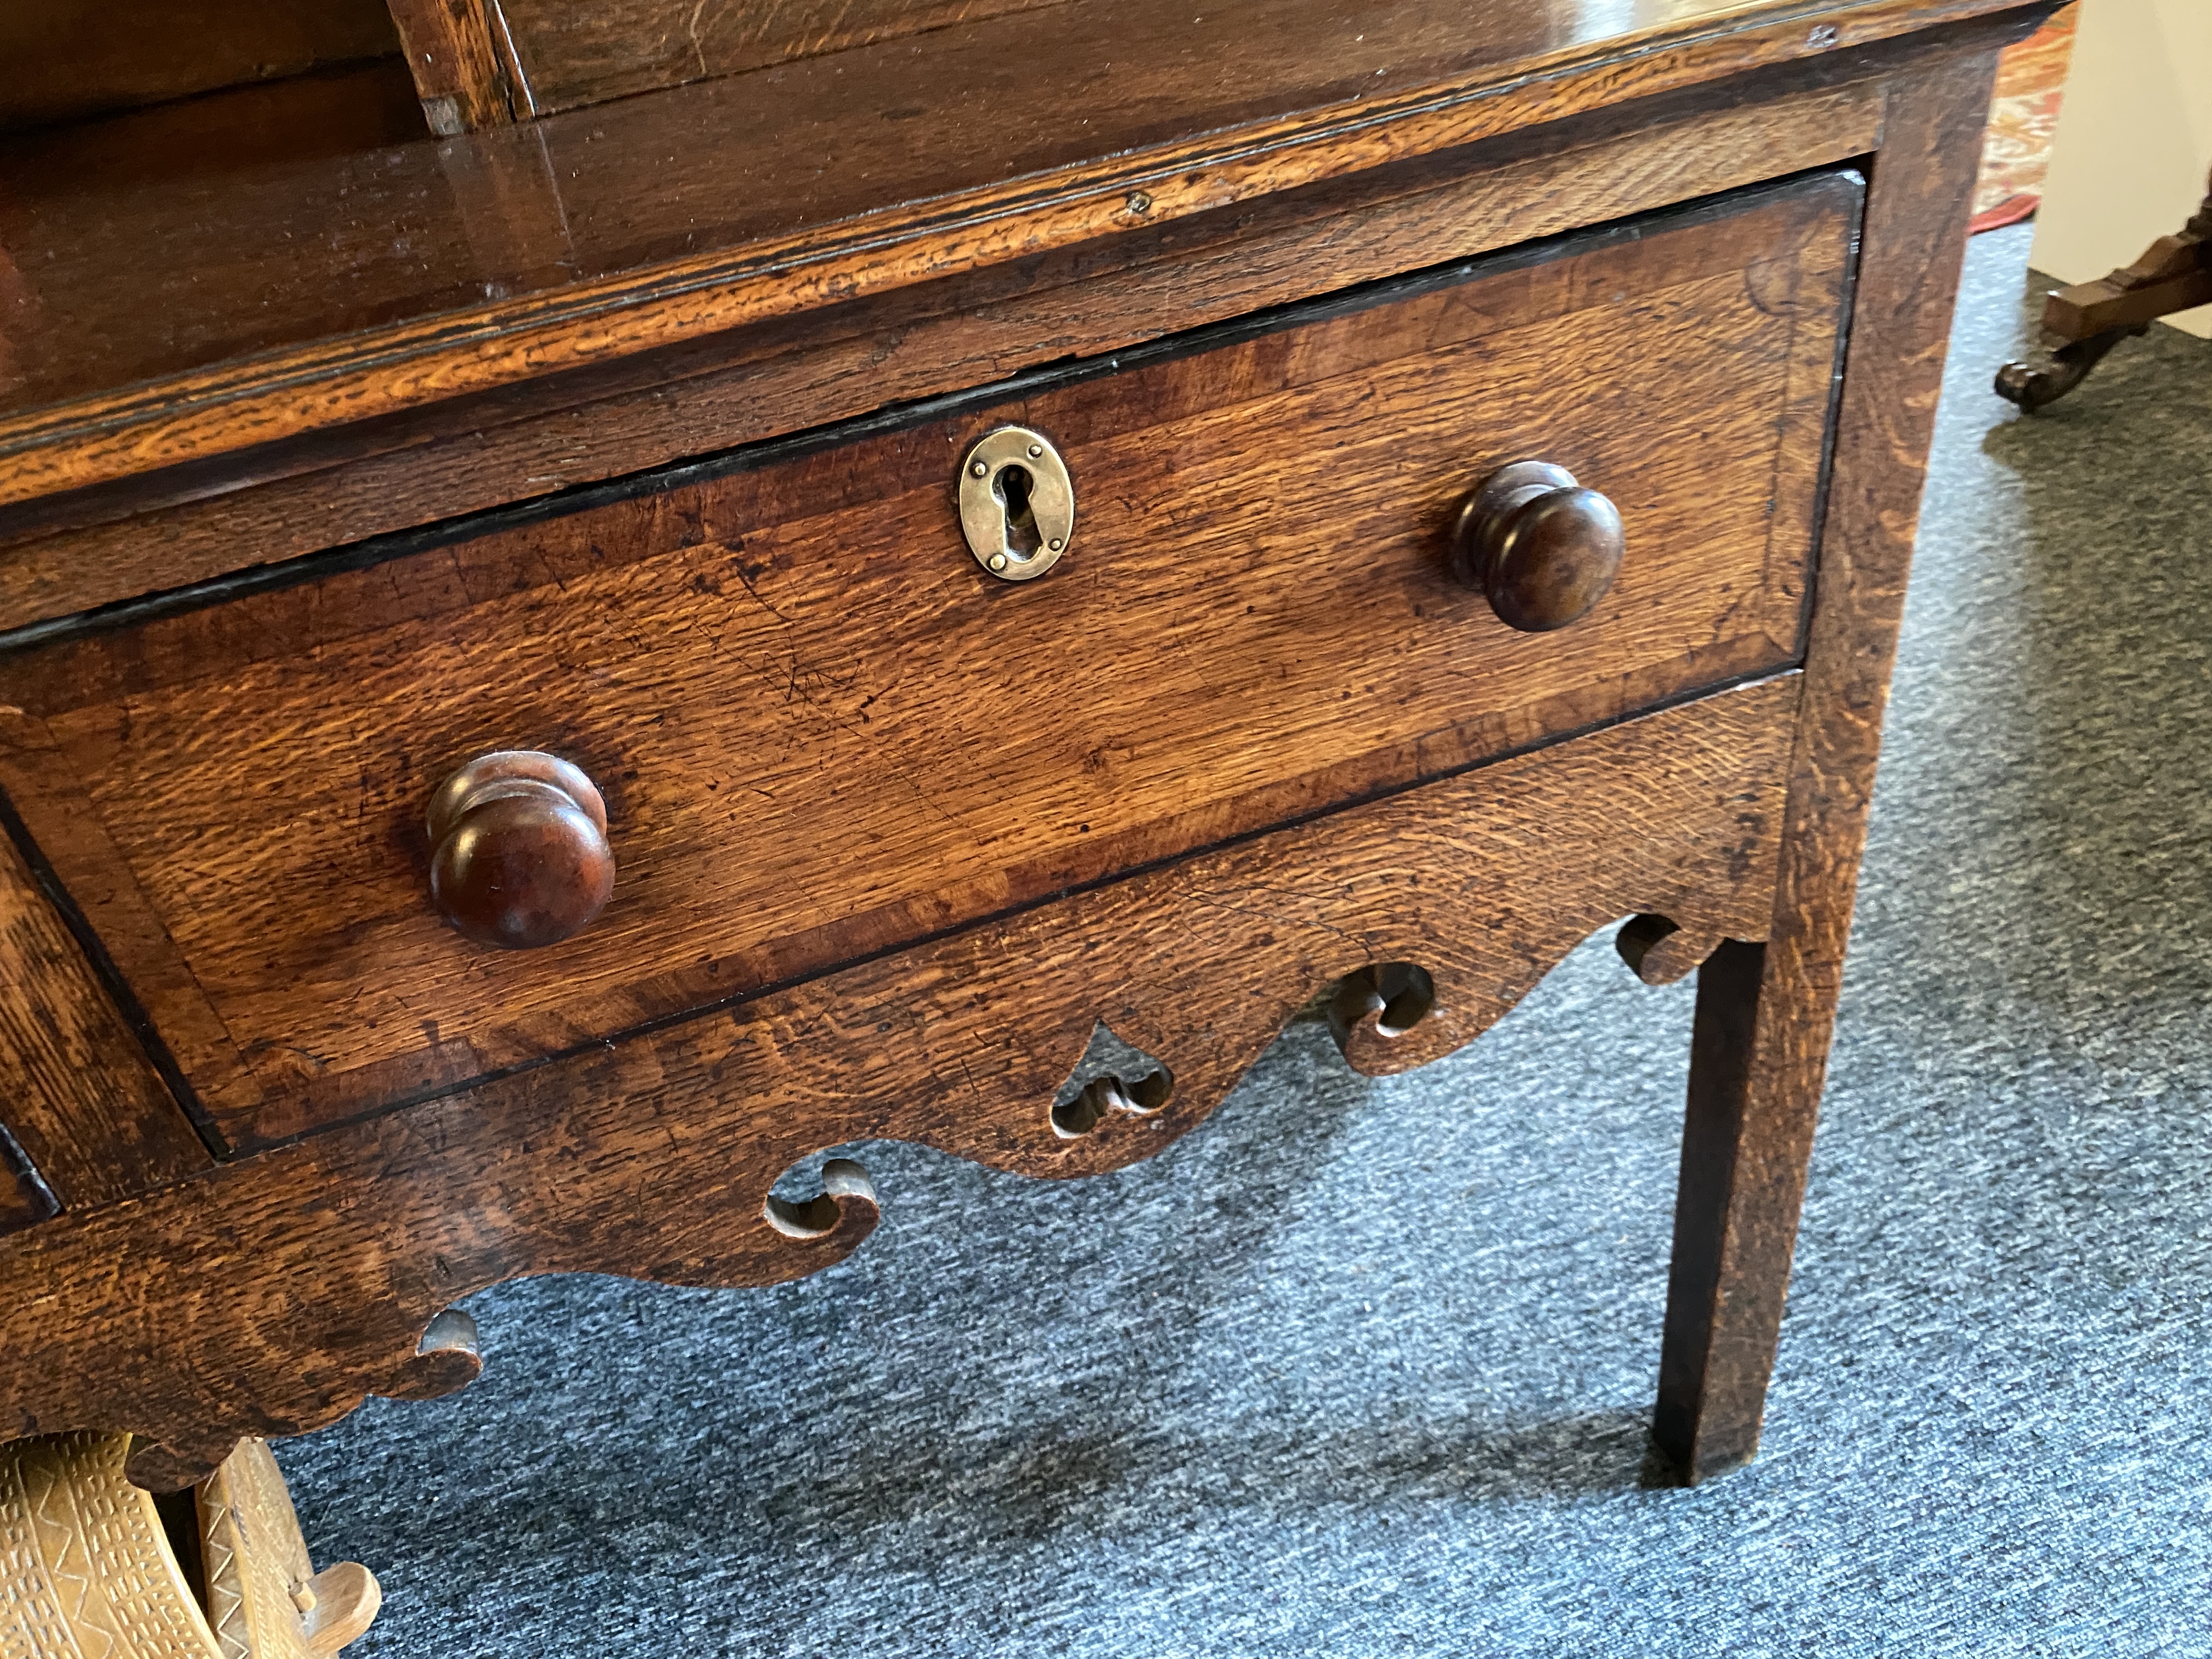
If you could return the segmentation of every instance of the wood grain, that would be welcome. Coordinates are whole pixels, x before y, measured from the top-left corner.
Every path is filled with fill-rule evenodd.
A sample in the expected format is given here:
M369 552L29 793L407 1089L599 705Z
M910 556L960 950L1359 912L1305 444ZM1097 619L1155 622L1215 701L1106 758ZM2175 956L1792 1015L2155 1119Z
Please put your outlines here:
M396 562L32 654L0 667L0 685L52 738L12 763L38 775L22 810L166 1034L209 1112L234 1145L262 1144L1208 845L1792 660L1811 526L1773 514L1777 474L1818 466L1818 418L1788 407L1804 360L1829 364L1858 185L1834 174L1457 274L969 413L476 538ZM495 958L447 929L426 899L422 805L455 765L488 748L540 748L580 764L606 793L619 883L606 913L579 939ZM1540 453L1603 484L1627 520L1630 554L1598 609L1556 636L1516 635L1445 569L1444 534L1462 497L1502 461ZM953 514L953 471L975 434L1008 420L1052 434L1078 480L1076 547L1051 575L1012 592L973 564Z
M100 983L75 939L37 884L14 842L0 833L0 1120L60 1204L70 1207L96 1206L207 1167L213 1160ZM45 1218L27 1205L18 1212L17 1225Z
M220 1659L326 1659L366 1631L381 1604L380 1589L373 1576L358 1563L342 1563L316 1573L281 1472L265 1441L252 1437L243 1440L195 1492L209 1624Z
M1791 764L1780 878L1770 942L1727 947L1702 971L1655 1438L1692 1481L1746 1461L1755 1452L1779 1328L1850 922L1891 671L1995 59L1993 56L1932 69L1894 90L1869 199L1806 662L1804 712Z
M551 146L579 257L562 284L520 295L476 270L451 214L437 206L435 144L251 175L197 191L186 212L161 195L70 196L50 156L30 155L0 176L13 210L0 223L48 326L8 334L15 364L0 427L0 502L71 489L617 357L1158 223L1615 104L1990 14L2030 23L2044 9L1995 0L1779 0L1713 13L1672 9L1628 33L1593 33L1582 6L1486 3L1474 21L1462 0L1409 0L1358 29L1322 0L1255 0L1226 21L1145 0L1142 6L1025 10L918 38L943 45L920 59L908 42L883 43L447 143ZM1050 53L1083 65L1084 123L1011 99L1018 64ZM125 255L151 241L171 253L156 270ZM883 142L884 119L911 109L896 143Z
M0 1122L0 1234L48 1220L60 1211L58 1199L3 1121Z
M39 0L0 8L0 61L9 70L0 80L0 131L73 121L187 97L247 82L275 80L394 54L398 46L381 0Z
M173 1094L201 1128L204 1140L221 1157L230 1146L203 1115L192 1079L217 1093L252 1091L256 1085L221 1024L192 982L191 971L81 790L69 778L46 726L13 704L0 703L0 790L21 821L35 823L48 848L62 854L59 865L46 856L45 868L82 917L89 917L87 933L110 963L125 964L115 979L148 1019L133 1021L142 1047L170 1083Z
M538 381L246 458L157 475L182 499L167 512L131 514L136 497L104 507L83 493L14 514L18 545L0 553L0 628L8 628L584 483L994 380L1044 362L1114 351L1179 331L1724 191L1870 152L1878 143L1882 87L1868 82L1667 118L1643 113L1620 131L1602 112L1483 148L1479 163L1455 153L1006 266L981 276L936 283L592 373L590 388ZM543 206L554 189L550 155L534 150L449 155L445 174L488 267L527 278L570 256L570 242ZM1785 523L1810 514L1810 498L1784 504ZM84 514L88 528L37 534ZM1811 389L1790 399L1820 418ZM1808 361L1803 371L1817 384L1828 367Z
M501 49L507 44L504 32L493 21L499 16L499 0L390 0L390 15L397 28L431 131L443 137L507 125L532 113L526 90L511 72Z
M75 1659L91 1653L110 1659L224 1659L167 1539L154 1498L125 1479L128 1436L118 1433L59 1437L0 1449L0 1581L9 1587L0 1629L11 1659Z
M343 1416L368 1391L404 1393L421 1336L438 1310L491 1282L523 1273L595 1270L698 1285L763 1285L816 1270L846 1255L872 1225L876 1206L852 1180L779 1224L765 1212L772 1183L811 1151L868 1137L896 1137L1033 1176L1074 1176L1116 1168L1156 1152L1206 1117L1288 1018L1321 991L1370 963L1415 962L1432 976L1435 1006L1413 1030L1431 1052L1473 1039L1590 931L1626 913L1659 912L1706 936L1755 936L1771 909L1784 768L1798 709L1791 674L1252 840L660 1030L238 1162L145 1199L0 1239L0 1424L21 1434L125 1425L144 1436L133 1470L173 1486L204 1474L241 1434L298 1432ZM1158 1110L1108 1112L1087 1134L1056 1130L1050 1105L1100 1021L1166 1065L1175 1086ZM1639 834L1619 834L1620 803L1633 800Z
M770 6L718 0L497 0L540 114L885 40L897 40L954 24L1067 0L793 0ZM1036 72L1043 83L1030 97L1051 97L1052 64L1040 64Z

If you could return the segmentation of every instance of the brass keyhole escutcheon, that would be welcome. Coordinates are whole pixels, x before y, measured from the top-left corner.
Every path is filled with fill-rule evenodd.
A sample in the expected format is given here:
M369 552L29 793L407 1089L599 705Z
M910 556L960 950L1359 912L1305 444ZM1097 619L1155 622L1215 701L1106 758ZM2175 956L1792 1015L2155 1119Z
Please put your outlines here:
M1004 426L979 438L963 460L958 484L958 504L964 537L975 557L990 574L1012 582L1031 580L1048 572L1066 551L1073 536L1074 500L1072 479L1060 453L1044 435L1020 426Z

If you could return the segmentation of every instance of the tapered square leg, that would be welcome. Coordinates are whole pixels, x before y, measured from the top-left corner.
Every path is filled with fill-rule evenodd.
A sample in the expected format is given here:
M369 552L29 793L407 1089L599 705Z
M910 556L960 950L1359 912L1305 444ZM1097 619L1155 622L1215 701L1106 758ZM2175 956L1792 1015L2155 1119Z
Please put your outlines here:
M1767 942L1723 944L1700 969L1672 1269L1653 1436L1683 1480L1693 1482L1749 1460L1758 1446L1837 1004L1917 511L1995 61L1979 51L1899 80L1887 94L1883 146L1873 166L1814 592L1807 626L1798 732Z
M1791 1084L1803 1075L1801 1066L1775 1066L1761 1040L1787 1024L1802 1048L1807 1018L1826 1023L1827 1008L1786 1010L1787 988L1771 984L1769 951L1765 945L1729 941L1700 969L1654 1440L1686 1484L1748 1461L1756 1450L1779 1330L1818 1104Z

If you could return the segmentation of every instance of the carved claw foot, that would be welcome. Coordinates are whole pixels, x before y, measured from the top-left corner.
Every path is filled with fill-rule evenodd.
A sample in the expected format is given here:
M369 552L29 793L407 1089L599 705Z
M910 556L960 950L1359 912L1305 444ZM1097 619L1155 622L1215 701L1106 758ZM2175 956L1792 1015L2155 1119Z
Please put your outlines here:
M0 1652L26 1659L326 1659L368 1629L381 1603L374 1576L355 1562L313 1571L280 1472L264 1440L246 1439L188 1500L161 1504L125 1475L128 1435L76 1433L21 1441L0 1450Z
M1997 394L2031 415L2054 402L2077 386L2121 341L2146 333L2148 324L2115 327L2057 347L2049 367L2040 368L2022 362L2006 362L1996 372L1994 388Z
M2159 238L2134 264L2116 270L2102 279L2056 290L2047 297L2042 322L2045 342L2056 347L2051 368L2039 368L2027 363L2007 362L1996 374L1995 392L2029 414L2048 405L2076 387L2121 340L2144 333L2150 321L2212 301L2212 179L2208 179L2208 195L2180 234Z

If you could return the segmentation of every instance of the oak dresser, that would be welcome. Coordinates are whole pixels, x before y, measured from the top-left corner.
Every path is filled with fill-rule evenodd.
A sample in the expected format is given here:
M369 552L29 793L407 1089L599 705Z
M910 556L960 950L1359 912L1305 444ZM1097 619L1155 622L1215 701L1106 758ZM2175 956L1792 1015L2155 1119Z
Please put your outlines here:
M1577 943L1621 920L1620 954L1648 981L1698 976L1655 1439L1687 1481L1752 1455L1782 1315L1993 55L2041 19L2043 0L1219 0L816 5L687 46L655 0L401 0L405 54L0 139L0 1434L106 1447L118 1491L275 1479L233 1448L330 1424L372 1394L428 1398L477 1373L464 1297L504 1278L586 1269L732 1288L813 1273L860 1246L878 1212L864 1171L835 1158L811 1199L774 1189L823 1148L892 1136L1040 1177L1111 1170L1193 1130L1288 1021L1325 1018L1352 1068L1395 1073L1473 1041Z

